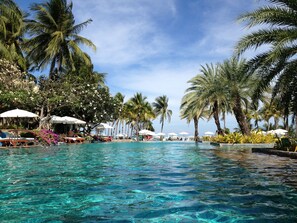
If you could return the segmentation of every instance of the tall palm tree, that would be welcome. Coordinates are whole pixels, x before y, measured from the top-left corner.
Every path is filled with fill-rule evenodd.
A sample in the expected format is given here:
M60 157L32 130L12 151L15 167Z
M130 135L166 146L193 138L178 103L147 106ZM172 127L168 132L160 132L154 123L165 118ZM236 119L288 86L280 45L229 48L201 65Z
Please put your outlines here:
M217 129L218 134L223 134L223 129L221 128L219 116L222 108L223 107L228 105L226 95L226 88L222 84L221 77L217 71L218 67L212 64L204 66L201 66L200 74L196 75L195 77L188 81L192 85L186 90L189 92L193 91L200 97L196 100L200 100L202 105L205 104L209 105L211 111L210 116L214 118Z
M122 125L122 129L121 133L124 133L124 129L125 115L125 105L124 101L125 97L123 94L119 93L117 93L114 97L115 101L117 105L117 116L115 120L116 131L117 133L117 129L118 131L120 123Z
M250 127L245 114L243 107L248 108L249 102L254 89L258 82L254 74L250 73L245 60L235 57L232 58L224 61L220 66L219 72L222 78L222 83L224 84L226 91L226 97L228 101L229 106L231 107L236 119L242 133L247 135L250 134Z
M72 66L72 69L75 69L73 59L75 55L81 58L87 65L91 64L90 58L84 53L80 47L80 43L86 45L94 49L96 48L91 41L79 35L78 35L81 30L89 24L92 20L90 19L82 23L75 25L75 20L72 11L72 3L67 4L67 0L49 0L45 3L35 4L31 5L31 10L36 13L34 20L30 20L26 23L31 37L26 44L30 47L28 54L28 58L35 64L37 70L42 69L50 65L49 75L52 80L58 77L66 64Z
M295 74L297 65L297 46L296 42L297 38L296 31L297 33L297 2L294 0L266 0L273 4L261 7L255 11L244 14L240 16L239 20L245 22L250 29L258 25L265 25L264 28L259 29L241 38L236 47L236 52L240 54L249 49L256 48L263 46L269 46L266 51L258 53L249 63L253 69L258 69L261 76L261 80L257 89L256 89L254 98L259 97L266 88L273 84L274 86L273 99L278 93L282 92L282 100L285 104L286 107L290 108L293 114L297 114L297 86L297 78Z
M23 54L22 44L25 31L25 26L24 19L26 15L21 10L15 3L13 0L0 0L0 57L8 60L15 63L19 66L22 71L26 71L26 61Z
M183 96L180 108L180 115L181 119L186 119L188 124L189 123L193 120L194 124L194 139L197 143L199 139L199 120L205 118L207 114L207 104L200 101L199 96L196 91L191 91L189 92L188 92Z
M170 122L172 114L172 110L168 109L168 102L169 100L167 96L165 95L161 96L160 96L155 99L155 102L152 103L154 110L155 113L157 117L160 116L161 130L162 133L163 131L164 123L167 118L169 123Z

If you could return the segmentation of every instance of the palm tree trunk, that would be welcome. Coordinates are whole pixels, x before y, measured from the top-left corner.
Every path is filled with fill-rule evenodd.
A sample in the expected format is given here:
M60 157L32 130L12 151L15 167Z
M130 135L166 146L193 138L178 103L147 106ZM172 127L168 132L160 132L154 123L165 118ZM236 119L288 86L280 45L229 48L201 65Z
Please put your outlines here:
M220 125L219 116L218 104L217 101L214 103L213 111L213 115L215 122L215 123L217 127L217 131L219 135L223 135L223 131Z
M41 129L42 125L41 127L42 123L41 121L44 116L44 105L42 105L40 113L40 118L39 125L39 129Z
M121 124L122 134L124 134L124 120L121 120Z
M274 118L275 128L276 129L280 128L279 127L279 118Z
M194 130L195 128L194 137L194 141L197 142L199 141L199 137L198 126L198 117L196 116L193 118L194 122Z
M50 66L49 77L50 80L54 80L55 78L54 70L55 68L55 57L52 61Z
M223 112L223 125L225 131L226 129L226 114L227 113Z
M295 133L297 137L297 119L295 114L295 130L296 132Z
M238 124L243 135L250 135L250 129L248 123L244 114L242 110L241 105L240 97L238 96L236 100L235 105L233 108L233 111Z
M161 132L163 132L164 121L163 123L162 121L161 128Z
M136 130L136 141L139 141L139 131L140 129L138 121L139 119L138 116L135 124Z

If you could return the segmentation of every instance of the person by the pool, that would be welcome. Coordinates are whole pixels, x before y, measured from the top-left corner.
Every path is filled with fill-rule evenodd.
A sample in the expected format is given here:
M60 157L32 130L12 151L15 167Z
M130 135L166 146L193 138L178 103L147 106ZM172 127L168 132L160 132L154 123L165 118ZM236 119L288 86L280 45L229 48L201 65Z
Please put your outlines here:
M3 133L1 129L0 132L0 138L6 138L6 134L4 132Z

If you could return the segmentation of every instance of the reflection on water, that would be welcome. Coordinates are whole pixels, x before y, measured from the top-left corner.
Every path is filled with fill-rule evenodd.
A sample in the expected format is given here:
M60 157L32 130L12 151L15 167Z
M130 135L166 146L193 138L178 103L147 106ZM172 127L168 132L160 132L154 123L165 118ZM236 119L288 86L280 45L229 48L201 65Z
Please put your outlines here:
M297 222L297 205L296 180L295 176L296 164L290 159L258 154L252 154L250 150L232 149L217 149L209 145L180 142L150 142L146 143L115 143L87 144L45 148L0 150L0 222L179 222Z
M231 148L227 149L222 148L214 150L214 154L220 157L225 159L229 159L235 162L239 165L247 169L252 173L256 175L259 174L269 177L278 182L293 186L297 189L297 173L296 175L297 167L297 163L295 159L291 159L286 157L281 157L277 156L258 153L252 153L251 149Z

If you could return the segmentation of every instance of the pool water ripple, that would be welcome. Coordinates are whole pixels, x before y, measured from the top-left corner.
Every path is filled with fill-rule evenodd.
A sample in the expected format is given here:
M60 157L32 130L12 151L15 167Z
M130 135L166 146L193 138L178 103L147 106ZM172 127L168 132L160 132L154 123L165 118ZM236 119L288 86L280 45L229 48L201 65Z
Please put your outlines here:
M219 150L204 144L164 142L156 143L114 143L88 144L47 148L0 150L0 222L179 222L297 222L297 210L296 177L292 176L297 170L297 165L289 159L270 157L250 153L246 150Z

